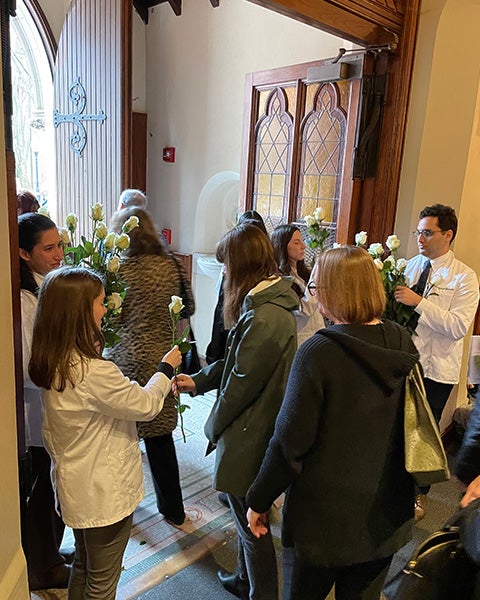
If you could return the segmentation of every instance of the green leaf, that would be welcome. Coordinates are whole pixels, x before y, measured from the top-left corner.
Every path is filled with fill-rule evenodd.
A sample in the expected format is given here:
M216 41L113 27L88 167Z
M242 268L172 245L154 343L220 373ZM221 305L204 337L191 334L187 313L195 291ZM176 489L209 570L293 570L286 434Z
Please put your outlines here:
M182 354L186 354L191 348L192 347L190 343L187 341L181 340L183 341L179 341L178 344L179 349Z

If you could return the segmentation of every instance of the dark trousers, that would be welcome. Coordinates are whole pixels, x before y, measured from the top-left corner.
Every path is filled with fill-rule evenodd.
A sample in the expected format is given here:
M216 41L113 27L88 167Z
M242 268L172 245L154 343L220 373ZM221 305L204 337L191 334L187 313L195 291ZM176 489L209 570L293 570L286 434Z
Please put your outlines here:
M30 447L29 452L31 456L31 470L32 490L27 500L26 513L26 545L25 552L30 579L41 579L47 571L65 562L59 551L63 536L65 526L62 520L55 510L55 500L50 476L51 460L46 450L42 447Z
M244 498L227 494L234 521L237 529L238 541L237 574L249 583L250 591L249 600L278 600L278 580L276 559L271 532L257 539L251 532L246 517L248 508Z
M283 577L284 581L283 600L325 600L335 583L335 600L379 600L386 576L393 556L377 560L348 566L334 567L325 567L311 564L292 548L283 547Z
M182 524L185 518L184 508L180 483L179 468L172 433L168 434L144 438L146 451L153 479L157 502L157 506L160 513L170 520L178 524Z
M453 384L446 384L437 382L427 378L423 378L427 399L436 422L439 425L444 408L448 400L450 394L453 388ZM424 487L416 487L416 494L428 494L431 486L426 486Z
M424 382L427 399L432 410L432 412L438 425L441 419L442 414L451 392L453 388L453 384L440 383L424 377Z
M76 551L68 592L68 600L115 600L118 582L120 577L123 557L129 538L132 526L133 513L118 522L108 526L83 529L74 529Z

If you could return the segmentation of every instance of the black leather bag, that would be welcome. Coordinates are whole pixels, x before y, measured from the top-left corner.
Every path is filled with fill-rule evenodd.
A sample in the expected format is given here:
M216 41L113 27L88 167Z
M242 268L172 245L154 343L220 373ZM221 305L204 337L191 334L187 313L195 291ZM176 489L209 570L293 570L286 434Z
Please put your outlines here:
M462 531L468 524L468 516L479 511L480 505L480 500L476 500L464 509L457 512L447 523L442 530L433 533L429 536L417 547L409 561L402 570L393 577L386 585L383 591L384 597L388 600L476 600L475 589L478 572L478 567L475 563L467 554L461 542Z
M190 375L194 374L201 370L201 365L200 360L197 349L193 332L190 325L189 340L191 346L190 350L182 356L182 363L180 368L180 372Z

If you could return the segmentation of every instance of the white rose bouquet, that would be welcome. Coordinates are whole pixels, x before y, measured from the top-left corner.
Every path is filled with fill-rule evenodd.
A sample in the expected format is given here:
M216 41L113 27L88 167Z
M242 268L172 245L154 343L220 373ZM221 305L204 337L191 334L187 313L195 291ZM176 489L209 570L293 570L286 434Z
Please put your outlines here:
M405 277L406 260L403 258L396 258L396 253L400 245L400 239L395 235L389 235L385 243L387 250L386 251L381 243L374 243L370 244L367 250L372 257L376 266L380 272L386 295L386 308L383 317L396 322L402 325L406 326L414 311L414 307L407 306L396 301L394 295L395 288L400 285L403 286L407 285ZM367 242L367 232L363 231L355 234L355 244L358 246L366 246ZM390 253L385 257L383 256L388 250Z
M128 234L134 227L138 226L138 218L134 216L130 217L124 224L120 235L110 232L103 221L104 217L103 206L98 203L91 207L90 218L92 222L92 231L91 238L87 239L84 235L80 235L80 242L76 245L75 238L78 222L77 216L71 212L65 219L65 228L60 228L60 234L64 247L64 264L75 266L84 266L95 270L102 274L105 284L105 303L107 310L102 322L102 330L107 347L113 347L120 339L113 317L121 312L122 303L125 297L127 286L118 275L121 253L129 247L130 241Z
M171 321L172 343L172 348L176 345L178 346L181 353L185 354L192 348L188 338L190 327L188 323L180 334L178 334L178 326L179 322L182 318L182 312L185 307L183 303L183 299L180 296L172 295L170 304L168 305ZM177 410L180 418L180 424L183 440L186 443L186 437L184 429L183 414L190 406L182 403L180 394L178 390L173 392L175 397ZM175 380L178 373L178 367L175 370Z
M330 235L331 231L322 224L325 218L325 210L321 207L317 207L315 210L313 215L306 215L304 218L307 228L307 243L312 250L314 251L318 249L322 253L325 249L325 245Z

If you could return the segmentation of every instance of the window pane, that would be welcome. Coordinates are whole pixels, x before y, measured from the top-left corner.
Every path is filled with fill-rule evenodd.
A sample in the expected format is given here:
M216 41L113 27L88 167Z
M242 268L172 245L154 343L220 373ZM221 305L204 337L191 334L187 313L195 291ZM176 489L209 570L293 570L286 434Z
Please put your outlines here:
M292 89L287 90L278 87L266 93L264 90L260 95L260 106L264 109L256 124L256 147L254 171L253 207L265 217L271 216L281 218L286 218L285 210L288 178L290 173L293 120L288 110L289 101L292 104Z
M343 163L343 156L346 121L345 113L341 108L340 103L348 101L344 92L349 88L343 85L341 91L336 83L323 83L307 86L307 111L310 105L310 112L307 112L303 128L301 144L301 158L297 210L297 218L303 218L308 214L312 214L317 207L322 207L325 212L324 224L331 229L330 245L334 241L337 222L340 187Z

